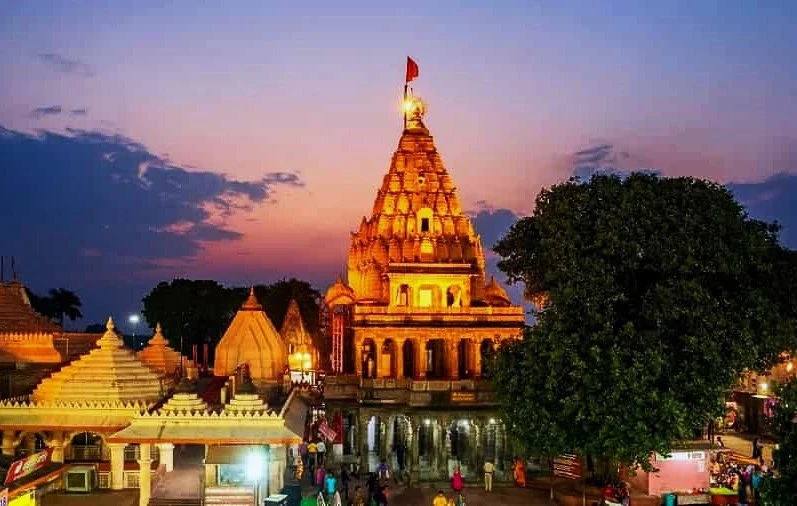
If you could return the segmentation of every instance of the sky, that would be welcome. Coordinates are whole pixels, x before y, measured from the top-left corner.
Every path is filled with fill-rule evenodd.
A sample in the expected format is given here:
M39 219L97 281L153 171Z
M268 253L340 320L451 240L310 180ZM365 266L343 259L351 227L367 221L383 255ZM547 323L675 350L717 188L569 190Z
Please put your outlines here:
M567 178L609 168L622 170L653 169L664 175L709 178L728 185L754 217L781 222L783 242L797 248L797 59L797 3L788 1L700 0L662 2L571 0L394 2L258 1L5 1L0 8L0 255L15 256L19 277L36 292L59 286L75 290L83 300L85 317L75 328L139 311L141 297L160 281L176 277L209 278L232 284L266 283L295 275L324 289L344 267L350 233L369 210L402 130L400 106L406 56L411 54L421 69L412 89L430 105L426 123L487 248L520 216L530 213L539 190Z

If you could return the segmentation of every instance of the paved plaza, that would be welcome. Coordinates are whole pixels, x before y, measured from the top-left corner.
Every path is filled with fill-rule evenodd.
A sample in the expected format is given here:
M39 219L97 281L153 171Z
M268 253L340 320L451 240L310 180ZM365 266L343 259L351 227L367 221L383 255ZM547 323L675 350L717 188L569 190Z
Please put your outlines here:
M483 488L474 486L463 490L467 506L548 506L553 504L549 498L549 492L530 488L522 489L512 486L495 486L492 492L485 492ZM393 506L431 506L433 498L440 488L421 487L400 490L393 496L389 498L388 505ZM443 489L447 497L453 497L453 491L448 487Z

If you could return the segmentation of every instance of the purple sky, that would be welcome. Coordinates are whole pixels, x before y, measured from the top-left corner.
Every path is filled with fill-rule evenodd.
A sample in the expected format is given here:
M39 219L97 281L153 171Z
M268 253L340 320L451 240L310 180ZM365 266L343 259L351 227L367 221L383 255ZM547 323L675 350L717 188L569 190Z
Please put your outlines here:
M731 184L755 216L783 221L785 242L797 247L797 141L796 3L785 1L609 1L401 2L390 8L379 2L261 2L41 1L0 3L0 142L2 255L17 255L20 276L37 291L60 285L77 290L86 303L86 323L138 310L140 296L160 280L176 276L211 277L230 283L268 282L286 276L306 277L322 288L344 267L349 232L369 210L400 134L400 103L405 55L412 55L421 67L414 91L429 103L428 126L488 246L518 214L528 213L539 189L571 175L608 167L655 169L666 175L693 175Z

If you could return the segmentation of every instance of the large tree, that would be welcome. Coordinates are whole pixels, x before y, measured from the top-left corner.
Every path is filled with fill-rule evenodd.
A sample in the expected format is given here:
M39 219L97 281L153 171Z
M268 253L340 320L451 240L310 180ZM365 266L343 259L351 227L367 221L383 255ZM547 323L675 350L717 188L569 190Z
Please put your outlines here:
M493 376L510 431L530 452L550 456L571 451L649 467L651 452L667 453L675 442L693 437L711 418L721 412L724 395L745 368L762 369L773 363L781 352L794 346L793 315L780 287L784 287L780 258L787 252L779 245L775 226L750 219L724 186L690 178L666 178L638 173L625 178L601 175L584 182L575 179L540 192L533 215L518 221L493 249L503 257L498 266L514 281L523 281L531 300L546 302L536 313L537 321L522 339L500 347Z
M56 289L50 289L47 296L39 296L27 288L27 295L32 307L40 314L63 326L66 317L71 321L82 318L82 303L79 297L73 291L63 288Z
M240 306L240 300L235 293L213 280L174 279L170 282L161 282L148 294L142 300L144 307L142 313L148 325L152 328L159 322L162 327L164 335L175 349L179 349L182 339L185 353L189 353L189 344L216 343L229 324L233 315Z
M797 505L797 380L792 380L777 390L779 398L774 415L770 421L774 432L779 442L778 448L773 453L775 463L776 473L772 476L767 477L762 485L762 494L763 504L771 506L792 506Z

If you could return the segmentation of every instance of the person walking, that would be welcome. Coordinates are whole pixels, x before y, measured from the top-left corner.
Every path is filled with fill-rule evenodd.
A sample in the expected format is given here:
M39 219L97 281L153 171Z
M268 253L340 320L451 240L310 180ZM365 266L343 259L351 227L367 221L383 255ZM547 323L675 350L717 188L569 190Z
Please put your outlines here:
M455 504L457 506L466 506L464 495L460 492L457 496Z
M317 461L319 466L323 466L324 464L326 448L326 445L323 439L320 439L316 445Z
M443 490L439 490L437 494L433 499L432 504L432 506L447 506L448 502L448 501L444 494Z
M495 468L494 464L490 460L486 460L483 467L484 477L484 481L485 491L490 492L492 491L492 483L493 475Z
M333 472L330 469L326 474L324 481L325 487L325 491L327 496L330 501L337 491L337 480Z
M514 477L517 485L525 489L526 485L525 466L523 461L520 457L516 457L514 467Z
M341 468L340 478L341 488L343 492L343 497L348 505L349 498L348 489L349 485L350 477L345 465Z
M366 499L363 492L362 488L360 486L356 486L355 490L353 495L352 506L366 506Z
M464 480L459 467L454 470L451 480L452 488L455 493L461 492L464 487Z

